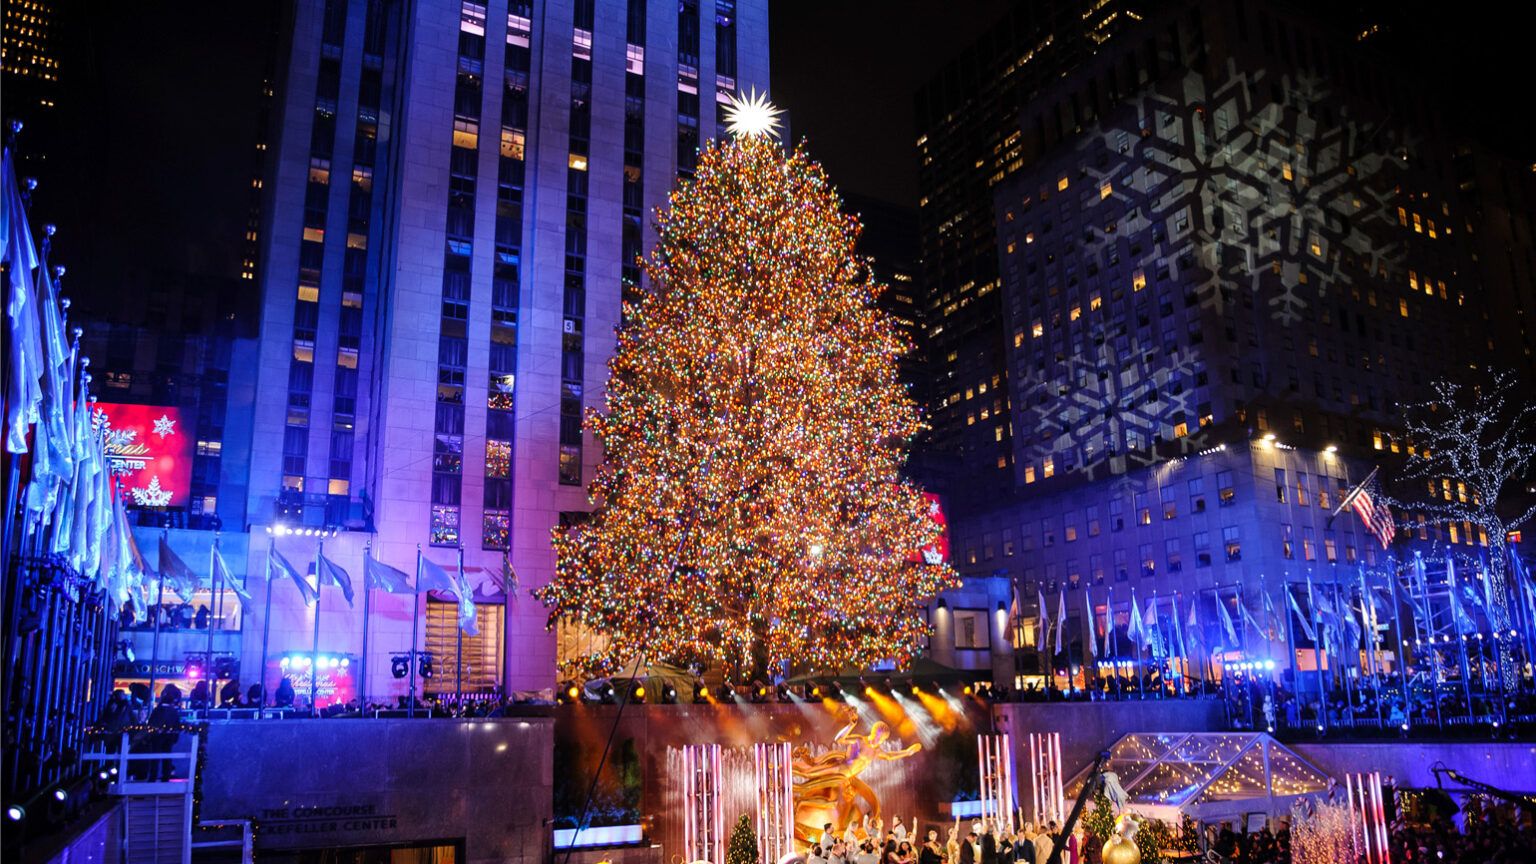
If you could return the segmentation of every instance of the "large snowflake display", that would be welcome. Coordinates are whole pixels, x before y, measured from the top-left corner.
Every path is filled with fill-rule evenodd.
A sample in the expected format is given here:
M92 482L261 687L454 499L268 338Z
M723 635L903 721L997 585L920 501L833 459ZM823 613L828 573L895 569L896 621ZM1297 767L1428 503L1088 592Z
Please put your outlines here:
M1392 129L1356 120L1314 77L1241 71L1233 63L1218 81L1196 73L1139 93L1087 132L1056 180L1044 190L1021 230L1029 307L1014 303L1016 342L1025 349L1016 373L1024 431L1019 435L1021 464L1051 473L1116 474L1208 446L1204 430L1216 417L1208 379L1236 375L1238 365L1251 363L1236 347L1273 328L1307 327L1330 294L1391 278L1402 268L1404 251L1390 202L1409 154L1407 144ZM1252 370L1243 379L1265 386Z

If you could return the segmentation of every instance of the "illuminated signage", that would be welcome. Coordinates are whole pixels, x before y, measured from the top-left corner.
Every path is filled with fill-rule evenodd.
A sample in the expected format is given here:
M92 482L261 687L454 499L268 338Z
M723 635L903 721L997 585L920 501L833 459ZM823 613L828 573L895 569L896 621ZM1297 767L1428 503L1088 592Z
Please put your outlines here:
M143 507L185 507L190 493L195 434L184 426L180 410L176 407L99 403L96 408L110 422L106 450L110 466L122 492L133 505Z
M921 548L919 557L914 555L912 560L920 560L924 563L932 565L944 564L950 561L950 550L947 519L942 509L940 498L937 494L925 492L923 496L928 505L928 514L940 528L940 534L933 542Z

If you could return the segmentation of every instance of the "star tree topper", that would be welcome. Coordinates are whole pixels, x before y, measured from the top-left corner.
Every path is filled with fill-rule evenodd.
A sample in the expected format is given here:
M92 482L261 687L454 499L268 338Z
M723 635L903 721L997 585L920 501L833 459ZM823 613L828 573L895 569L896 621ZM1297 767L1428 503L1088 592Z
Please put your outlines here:
M732 95L726 111L727 131L734 137L751 137L760 135L777 137L779 133L778 128L780 124L779 117L783 112L768 101L767 94L758 92L755 87L746 95Z

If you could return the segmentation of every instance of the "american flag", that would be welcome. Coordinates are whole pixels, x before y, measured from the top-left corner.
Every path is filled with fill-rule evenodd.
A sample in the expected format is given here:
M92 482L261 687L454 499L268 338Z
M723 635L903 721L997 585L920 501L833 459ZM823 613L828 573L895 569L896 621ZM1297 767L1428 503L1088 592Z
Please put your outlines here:
M1380 491L1376 480L1378 469L1373 469L1364 481L1352 490L1341 504L1340 509L1347 506L1353 509L1359 517L1363 525L1376 537L1385 549L1389 547L1396 533L1396 527L1389 507L1384 503L1377 502L1371 491Z

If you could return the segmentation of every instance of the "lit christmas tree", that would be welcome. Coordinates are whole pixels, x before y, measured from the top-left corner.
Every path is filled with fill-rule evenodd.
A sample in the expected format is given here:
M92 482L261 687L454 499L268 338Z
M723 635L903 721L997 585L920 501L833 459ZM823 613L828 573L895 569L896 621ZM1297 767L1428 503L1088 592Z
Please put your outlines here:
M671 195L669 207L657 214L658 245L645 265L652 289L626 309L610 371L606 410L587 416L606 457L589 491L596 509L587 523L556 531L557 577L536 595L551 609L551 625L565 617L600 635L601 646L570 662L569 672L613 673L642 661L714 667L738 682L777 672L822 672L892 660L902 667L913 658L927 630L923 604L956 578L949 566L919 564L912 554L939 536L920 489L900 478L907 442L922 426L916 407L897 377L896 359L908 346L874 300L882 288L854 252L858 221L843 214L823 171L799 149L787 156L769 136L775 111L759 99L735 103L731 142L705 146L694 179Z
M756 835L749 815L742 815L731 833L727 853L726 864L760 864L759 860Z

